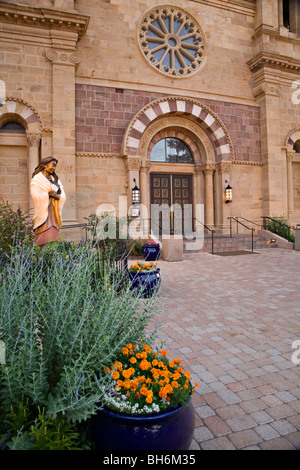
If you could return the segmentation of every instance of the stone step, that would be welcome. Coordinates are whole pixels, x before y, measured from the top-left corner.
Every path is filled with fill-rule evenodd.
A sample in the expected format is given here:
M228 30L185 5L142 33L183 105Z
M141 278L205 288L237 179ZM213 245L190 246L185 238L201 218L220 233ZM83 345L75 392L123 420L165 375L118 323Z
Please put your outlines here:
M225 235L215 234L213 243L214 247L214 252L236 251L243 250L252 250L252 243L251 236L247 235L233 235L231 238L229 235ZM193 249L191 245L193 242L193 240L184 240L184 252L190 253L203 252L211 252L212 248L212 243L211 236L206 235L201 249ZM253 239L253 249L262 249L274 247L278 246L276 242L271 242L270 238L260 237L254 234ZM189 243L191 248L189 250Z

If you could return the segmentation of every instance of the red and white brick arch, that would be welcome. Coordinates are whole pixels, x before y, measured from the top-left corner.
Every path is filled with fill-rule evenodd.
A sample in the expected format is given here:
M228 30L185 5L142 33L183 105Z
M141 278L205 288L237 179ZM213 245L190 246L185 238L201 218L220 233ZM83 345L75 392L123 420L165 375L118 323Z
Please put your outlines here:
M8 121L15 120L19 122L23 125L27 133L41 133L42 126L41 119L39 115L34 108L24 101L23 100L11 97L8 97L3 105L0 109L0 122L1 124Z
M213 144L215 152L215 161L229 161L233 159L233 146L228 132L224 124L218 116L209 108L205 105L195 100L189 98L175 97L169 97L156 100L145 106L131 121L127 129L123 139L122 151L129 156L140 156L140 145L142 137L146 131L148 126L156 120L161 118L175 116L182 116L197 123L206 133L209 137Z
M293 129L288 135L286 139L285 145L286 149L288 152L292 152L293 150L294 145L296 141L300 140L300 127Z

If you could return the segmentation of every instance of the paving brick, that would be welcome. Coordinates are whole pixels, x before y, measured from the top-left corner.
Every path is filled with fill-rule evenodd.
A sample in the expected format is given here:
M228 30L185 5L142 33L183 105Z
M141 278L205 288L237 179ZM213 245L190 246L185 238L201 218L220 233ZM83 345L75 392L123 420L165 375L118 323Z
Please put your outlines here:
M204 406L197 407L196 406L195 411L200 418L206 418L206 417L215 415L215 412L210 406L206 405L202 405Z
M280 435L271 425L267 424L263 424L256 427L255 430L262 438L264 440L268 440L273 439L277 437L280 437Z
M228 419L225 421L226 423L231 429L234 432L252 428L258 425L257 424L256 422L251 416L247 415L242 415L240 416Z
M229 390L221 390L217 392L217 393L221 399L222 399L229 405L239 403L242 401L238 396L238 395Z
M194 431L194 438L197 443L201 443L204 441L206 441L211 439L214 437L210 430L205 426L200 426L202 427L196 427Z
M258 398L258 399L249 400L244 402L240 405L242 409L244 409L246 413L251 413L255 411L263 410L263 409L267 408L267 407L266 403L262 400Z
M282 436L289 434L298 430L289 422L285 419L284 419L273 422L272 424L271 424L274 429Z
M296 448L288 439L284 438L276 438L260 443L259 445L262 450L296 450Z
M249 446L261 443L263 440L253 429L249 429L243 431L237 432L230 435L228 437L235 447L237 449L242 449Z
M226 435L231 433L232 432L230 428L220 417L216 416L211 416L203 419L204 423L211 432L217 437Z
M291 416L295 414L294 410L288 405L286 404L281 404L283 405L279 405L271 407L268 409L268 413L275 419L280 419L285 418L289 416Z
M201 449L206 450L235 450L235 447L230 440L226 437L219 437L214 439L205 441L201 445Z

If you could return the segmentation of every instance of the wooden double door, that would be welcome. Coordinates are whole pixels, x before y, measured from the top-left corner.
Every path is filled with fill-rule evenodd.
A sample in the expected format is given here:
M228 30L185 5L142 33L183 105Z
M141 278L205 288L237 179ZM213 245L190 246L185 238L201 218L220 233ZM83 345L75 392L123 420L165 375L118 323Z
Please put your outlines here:
M170 234L179 233L183 233L185 211L189 211L189 215L191 215L191 211L193 199L193 182L192 175L168 174L150 174L150 196L151 207L164 207L165 209L160 211L158 217L155 217L155 222L153 219L153 211L150 219L156 224L151 226L155 232L159 224L159 234L169 231L170 229ZM187 207L185 209L185 205L190 205Z

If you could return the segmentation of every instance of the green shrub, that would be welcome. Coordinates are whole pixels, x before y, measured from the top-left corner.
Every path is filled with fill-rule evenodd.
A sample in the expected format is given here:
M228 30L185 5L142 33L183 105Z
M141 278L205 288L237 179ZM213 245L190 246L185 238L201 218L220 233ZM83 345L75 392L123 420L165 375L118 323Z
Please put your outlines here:
M6 350L6 364L0 366L0 407L7 417L12 408L16 409L24 396L28 400L29 414L37 421L37 409L43 410L43 419L52 421L64 419L69 423L79 423L87 419L97 411L97 403L101 401L103 385L107 382L102 370L113 361L117 351L128 342L145 337L145 329L160 307L156 298L144 299L131 291L125 273L106 263L104 276L96 276L98 250L79 245L67 251L62 249L53 251L49 264L49 254L54 248L49 246L46 250L31 246L25 247L17 246L12 249L12 255L0 272L0 329ZM19 446L28 436L28 429L24 432L19 428L18 437Z
M28 213L23 211L19 207L17 210L13 210L11 206L8 202L0 202L0 256L6 255L10 253L13 246L27 242L32 242L34 237L33 226Z
M267 219L266 228L268 230L284 238L289 241L294 243L295 239L294 234L291 233L291 228L288 223L288 220L281 216L279 217L272 217L272 219Z

